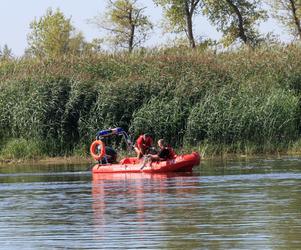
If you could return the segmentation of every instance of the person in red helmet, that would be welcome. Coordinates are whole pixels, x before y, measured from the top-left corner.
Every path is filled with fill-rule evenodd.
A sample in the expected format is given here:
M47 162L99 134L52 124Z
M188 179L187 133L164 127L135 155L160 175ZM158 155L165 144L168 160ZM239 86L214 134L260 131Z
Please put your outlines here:
M140 135L136 141L134 149L135 149L138 158L142 158L143 156L144 155L149 153L150 149L151 149L153 144L153 140L151 136L149 134L145 133L145 134Z

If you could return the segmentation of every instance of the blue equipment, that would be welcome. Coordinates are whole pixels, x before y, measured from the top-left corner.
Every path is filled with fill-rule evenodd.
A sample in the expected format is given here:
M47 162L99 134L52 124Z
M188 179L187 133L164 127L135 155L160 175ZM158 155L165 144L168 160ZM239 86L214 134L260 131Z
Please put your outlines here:
M113 135L123 135L124 138L126 142L128 149L132 149L133 147L133 145L130 137L122 128L118 127L117 128L102 130L98 132L97 131L96 138L97 140L101 140L105 138Z

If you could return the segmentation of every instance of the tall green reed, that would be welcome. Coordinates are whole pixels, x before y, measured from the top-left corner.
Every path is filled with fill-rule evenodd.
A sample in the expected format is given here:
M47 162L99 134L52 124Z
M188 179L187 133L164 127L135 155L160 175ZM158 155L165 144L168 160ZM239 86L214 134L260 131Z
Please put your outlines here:
M238 151L246 145L257 145L259 150L267 150L262 146L297 140L300 136L301 49L297 46L252 50L240 50L215 54L210 52L189 52L173 53L161 51L129 55L121 54L110 54L79 57L67 57L50 60L20 59L0 63L0 144L4 148L6 142L12 138L38 141L43 151L49 155L63 155L70 154L84 144L88 147L98 129L120 126L130 131L134 138L140 133L148 131L156 138L163 137L175 145L189 144L198 145L205 143L225 146L216 148L224 151L226 147Z

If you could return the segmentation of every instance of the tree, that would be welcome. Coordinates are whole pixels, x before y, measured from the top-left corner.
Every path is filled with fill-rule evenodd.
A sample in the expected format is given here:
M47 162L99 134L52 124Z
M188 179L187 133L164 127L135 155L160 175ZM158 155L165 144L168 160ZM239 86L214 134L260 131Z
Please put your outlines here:
M83 32L80 32L74 36L70 38L69 43L69 53L73 55L90 54L96 53L101 51L101 45L102 41L98 39L93 39L92 42L86 42L82 33Z
M76 33L74 28L71 23L71 18L66 18L62 12L58 9L54 12L50 7L43 16L38 20L34 20L30 25L31 32L28 36L28 41L29 47L26 53L39 57L48 57L53 58L59 56L73 53L78 54L82 51L86 43L82 34L83 33Z
M194 15L198 13L198 12L201 7L201 0L153 0L157 5L161 5L163 8L164 14L166 18L168 28L166 29L172 31L176 33L180 33L185 32L186 35L189 41L190 48L196 48L195 40L193 32L193 19Z
M266 11L259 8L260 0L203 0L204 4L203 12L209 19L211 23L217 27L217 30L222 32L223 36L222 41L225 46L228 46L235 42L238 38L245 44L249 46L254 47L259 39L259 33L256 27L258 20L264 20L267 18Z
M291 34L296 38L297 38L301 39L301 0L269 0L270 4L272 5L273 11L273 17L274 17L279 20L280 23L286 27Z
M94 23L101 29L103 29L109 32L108 41L116 47L120 47L126 49L131 53L134 48L138 47L147 40L149 33L153 26L148 17L144 13L145 7L140 7L136 4L138 0L119 0L113 1L109 0L108 3L107 11L104 16L99 16L95 17L92 21Z
M3 47L3 48L2 50L0 46L0 60L8 60L12 58L13 56L12 51L8 46L6 43Z

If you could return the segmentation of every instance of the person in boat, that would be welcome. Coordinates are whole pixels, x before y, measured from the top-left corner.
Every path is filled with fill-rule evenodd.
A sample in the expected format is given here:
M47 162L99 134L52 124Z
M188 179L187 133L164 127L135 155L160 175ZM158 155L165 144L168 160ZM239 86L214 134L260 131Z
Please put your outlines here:
M175 153L173 149L169 144L168 146L164 140L165 139L159 139L158 142L159 149L160 149L158 153L153 155L151 154L147 156L151 161L165 161L169 159L173 159L175 157Z
M117 161L117 153L112 147L106 146L105 149L106 149L106 153L103 159L102 160L102 164L111 163L116 163Z
M140 135L136 141L135 146L134 148L138 158L142 158L144 155L149 154L151 149L152 149L153 141L152 137L148 134L147 133Z

